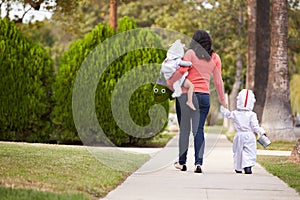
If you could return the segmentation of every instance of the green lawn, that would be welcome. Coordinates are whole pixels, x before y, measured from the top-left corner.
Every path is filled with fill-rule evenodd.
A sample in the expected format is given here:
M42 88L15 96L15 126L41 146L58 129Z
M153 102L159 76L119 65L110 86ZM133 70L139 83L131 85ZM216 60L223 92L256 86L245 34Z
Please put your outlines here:
M300 194L300 164L296 164L290 161L288 156L263 156L259 155L257 159L260 164L268 171L274 175L278 177L288 184L289 186L293 188Z
M90 153L85 146L75 146L38 144L18 143L0 142L0 187L3 187L0 191L0 197L7 196L7 199L18 199L18 197L32 195L32 199L64 199L83 199L84 196L87 199L97 199L106 195L111 190L126 179L129 174L137 169L142 164L149 159L149 155L123 152L119 151L113 153L115 157L119 159L123 165L125 170L116 169L113 165L119 165L118 161L110 162L111 167L107 165L107 162L103 164ZM111 151L97 151L97 158L101 157L106 158L111 157ZM33 190L17 190L12 188L24 188ZM53 192L57 194L37 192L42 191ZM63 195L58 197L55 194Z
M0 190L1 200L90 200L88 199L90 198L83 194L58 194L50 192L45 192L29 189L21 189L5 188L1 188L0 186Z
M47 200L54 199L65 200L98 199L104 196L121 183L134 171L150 158L144 154L138 154L112 150L102 150L98 148L88 148L81 146L54 145L42 144L17 143L5 142L0 142L0 195L1 199L10 200L28 199ZM270 172L277 176L294 188L299 192L300 184L300 170L299 166L290 162L287 157L267 156L258 156L258 162ZM153 140L142 145L148 147L162 147L177 133L171 133L165 132L154 137ZM280 142L274 142L267 149L286 150L291 150L295 143ZM220 133L224 134L227 131L219 125L214 127L205 127L206 133ZM226 134L229 139L232 135Z

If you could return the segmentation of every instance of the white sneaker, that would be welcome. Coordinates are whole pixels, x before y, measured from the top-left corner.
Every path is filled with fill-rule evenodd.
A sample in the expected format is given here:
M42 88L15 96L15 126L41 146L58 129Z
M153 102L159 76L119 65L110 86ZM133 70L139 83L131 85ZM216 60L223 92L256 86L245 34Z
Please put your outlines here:
M178 163L180 162L175 162L174 164L175 168L180 170L183 171L187 171L187 168L185 164L181 165L181 164Z

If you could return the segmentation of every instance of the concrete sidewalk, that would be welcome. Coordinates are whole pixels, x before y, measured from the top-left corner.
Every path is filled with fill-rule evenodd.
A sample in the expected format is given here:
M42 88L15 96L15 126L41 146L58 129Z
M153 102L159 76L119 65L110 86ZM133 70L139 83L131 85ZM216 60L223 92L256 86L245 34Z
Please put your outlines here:
M129 177L119 186L108 194L104 199L107 200L195 200L193 199L210 200L236 200L262 200L260 199L269 200L300 200L300 195L280 179L270 174L258 164L253 168L253 174L249 175L235 173L233 168L232 149L232 144L228 141L224 135L216 134L209 134L209 138L206 134L206 150L202 174L197 174L193 172L194 168L193 163L193 149L192 144L189 150L187 167L189 171L183 172L175 169L173 163L177 158L178 150L177 146L178 140L178 135L171 140L166 147L157 152L149 161Z

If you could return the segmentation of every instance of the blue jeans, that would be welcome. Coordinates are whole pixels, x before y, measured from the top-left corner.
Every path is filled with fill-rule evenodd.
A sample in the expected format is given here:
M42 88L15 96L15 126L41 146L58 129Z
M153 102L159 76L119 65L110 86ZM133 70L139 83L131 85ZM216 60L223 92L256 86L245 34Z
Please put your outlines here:
M186 164L188 147L189 147L189 138L191 126L194 138L195 163L196 164L203 165L203 158L205 145L204 132L204 126L210 107L210 94L196 92L194 93L193 102L197 110L195 111L191 110L186 104L187 98L187 94L182 94L180 97L176 98L176 111L180 129L179 138L179 164ZM192 122L192 126L191 125Z

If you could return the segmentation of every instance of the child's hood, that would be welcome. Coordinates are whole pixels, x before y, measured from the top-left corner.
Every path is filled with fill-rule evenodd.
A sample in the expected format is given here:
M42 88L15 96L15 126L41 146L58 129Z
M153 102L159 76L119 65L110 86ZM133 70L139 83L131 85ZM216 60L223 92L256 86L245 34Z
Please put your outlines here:
M179 39L175 41L168 50L167 53L167 58L169 59L173 59L182 58L184 55L184 47L185 45L181 43L181 40Z
M244 110L248 110L252 111L254 107L254 105L256 101L255 96L252 90L244 89L240 91L237 97L237 109Z

